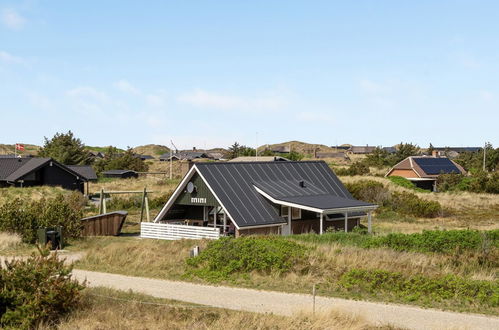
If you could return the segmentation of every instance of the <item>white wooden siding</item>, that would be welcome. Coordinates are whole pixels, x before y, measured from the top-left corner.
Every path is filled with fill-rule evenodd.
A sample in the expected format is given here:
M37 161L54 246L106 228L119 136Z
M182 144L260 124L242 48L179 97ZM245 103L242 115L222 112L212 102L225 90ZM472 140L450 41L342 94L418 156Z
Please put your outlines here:
M220 239L220 232L219 228L178 225L147 222L146 222L141 222L141 238L149 238L170 240L189 239Z

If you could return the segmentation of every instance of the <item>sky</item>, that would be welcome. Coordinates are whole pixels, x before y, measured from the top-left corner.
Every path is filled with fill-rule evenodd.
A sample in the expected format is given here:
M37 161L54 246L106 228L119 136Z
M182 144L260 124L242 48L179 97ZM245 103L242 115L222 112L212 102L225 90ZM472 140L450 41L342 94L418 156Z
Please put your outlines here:
M409 141L420 146L481 146L486 140L497 146L499 141L499 3L495 1L197 1L51 1L0 1L0 143L28 143L42 145L45 137L70 130L87 145L127 147L153 143L169 145L172 139L179 149L227 147L236 141L251 146L296 140L318 144L391 145Z

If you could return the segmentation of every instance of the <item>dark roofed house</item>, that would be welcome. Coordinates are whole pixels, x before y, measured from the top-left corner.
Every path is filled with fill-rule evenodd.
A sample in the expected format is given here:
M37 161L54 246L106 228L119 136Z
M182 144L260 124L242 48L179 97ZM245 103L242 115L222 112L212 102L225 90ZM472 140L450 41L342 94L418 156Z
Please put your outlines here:
M97 181L98 178L95 171L92 166L88 165L67 165L68 168L79 174L83 177L87 179L89 181Z
M448 157L453 159L458 157L461 153L476 153L483 149L480 147L435 147L431 156L437 157L439 156Z
M287 158L279 156L257 156L259 157L253 156L239 156L228 161L231 162L259 162L280 161L290 161Z
M138 177L138 173L136 171L130 170L110 170L102 172L102 175L107 178L120 178L124 179L129 178L136 178Z
M169 161L170 159L175 160L191 160L203 158L208 159L210 158L209 154L205 152L195 151L180 151L182 152L173 153L173 155L170 155L170 153L166 153L160 156L160 161Z
M149 160L154 159L154 157L150 155L136 154L134 154L134 157L139 158L144 161L145 160Z
M382 150L383 150L390 154L393 154L397 152L397 149L394 147L383 147Z
M376 148L375 146L352 146L351 148L350 146L349 152L353 154L369 154L373 152Z
M347 154L343 152L316 152L315 154L315 158L320 159L331 158L335 158L339 159L348 160L349 158Z
M369 232L371 228L371 212L378 206L357 200L351 195L324 161L285 161L283 162L231 162L195 163L186 175L155 219L155 223L181 223L220 228L223 234L229 233L232 227L236 236L256 234L273 234L284 235L313 232L322 233L327 229L339 229L347 231L358 225L362 216L368 214Z
M44 185L55 186L60 186L65 189L72 190L78 190L83 193L84 191L84 182L88 182L89 179L67 166L59 163L51 158L0 158L0 187L5 187L12 186L21 187L40 186Z
M389 171L385 176L400 176L405 178L414 183L416 186L424 189L436 191L436 182L440 174L466 174L466 171L461 166L450 159L445 157L414 156L410 156L397 164L392 168Z

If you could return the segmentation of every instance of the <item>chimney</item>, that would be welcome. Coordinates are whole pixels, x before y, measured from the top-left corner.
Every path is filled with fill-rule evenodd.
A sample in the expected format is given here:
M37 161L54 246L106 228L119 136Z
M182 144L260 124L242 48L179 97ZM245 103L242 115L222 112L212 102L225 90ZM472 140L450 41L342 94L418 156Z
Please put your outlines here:
M300 182L299 180L299 185L301 188L305 188L305 183L302 179Z
M193 151L196 151L196 147L193 147Z

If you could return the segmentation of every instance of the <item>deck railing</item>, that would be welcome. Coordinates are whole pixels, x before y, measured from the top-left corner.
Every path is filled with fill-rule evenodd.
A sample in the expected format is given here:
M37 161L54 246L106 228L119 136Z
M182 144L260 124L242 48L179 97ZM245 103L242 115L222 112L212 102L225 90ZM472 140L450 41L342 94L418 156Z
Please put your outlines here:
M170 240L189 239L220 239L220 229L211 227L203 227L184 225L178 225L157 223L145 222L141 222L141 238L149 238Z

